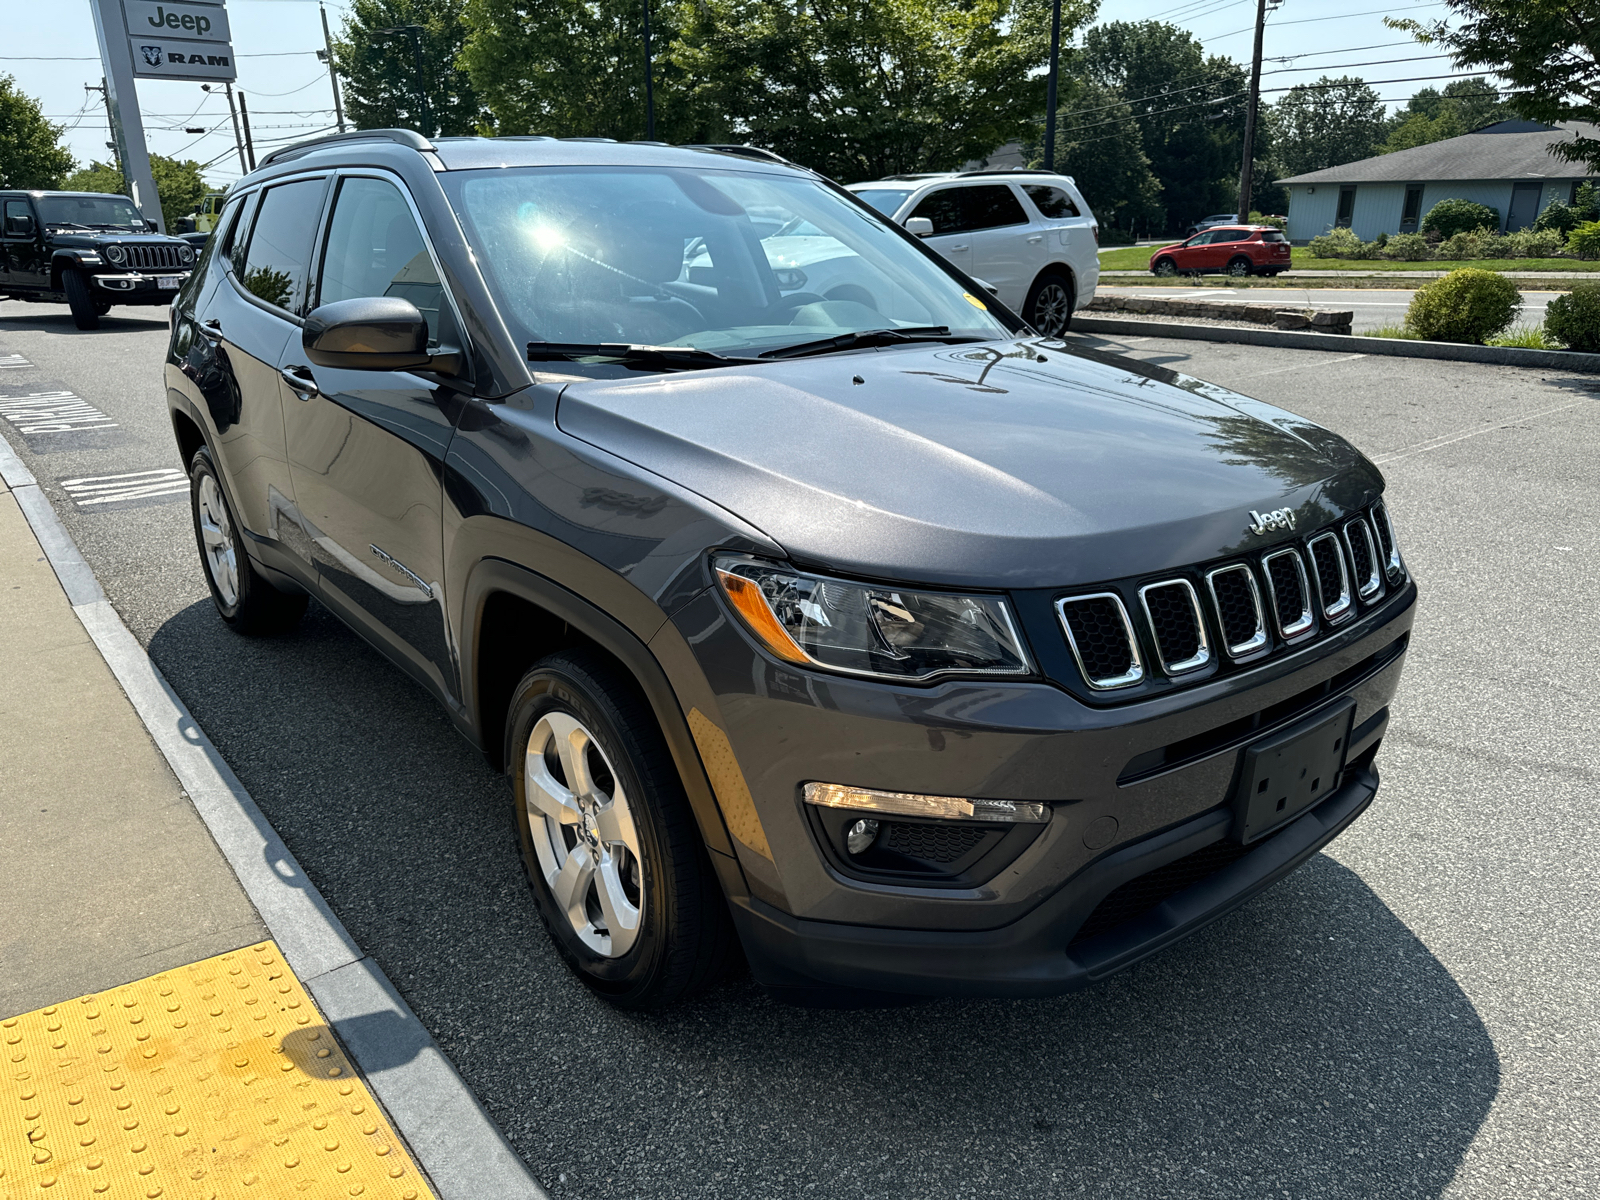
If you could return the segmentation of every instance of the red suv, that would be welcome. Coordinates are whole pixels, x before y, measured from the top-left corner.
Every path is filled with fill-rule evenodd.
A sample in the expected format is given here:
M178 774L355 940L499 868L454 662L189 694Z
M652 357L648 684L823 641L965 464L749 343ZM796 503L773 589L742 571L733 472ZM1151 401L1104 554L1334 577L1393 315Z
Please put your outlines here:
M1200 232L1183 242L1165 246L1155 251L1149 262L1150 271L1159 276L1220 271L1240 277L1256 274L1274 276L1290 266L1291 250L1286 236L1278 229L1266 226L1233 225L1216 227Z

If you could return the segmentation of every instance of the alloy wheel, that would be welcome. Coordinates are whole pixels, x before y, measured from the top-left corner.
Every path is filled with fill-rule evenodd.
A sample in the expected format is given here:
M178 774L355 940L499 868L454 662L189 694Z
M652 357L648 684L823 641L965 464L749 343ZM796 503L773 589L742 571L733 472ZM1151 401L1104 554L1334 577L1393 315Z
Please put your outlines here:
M626 954L636 942L642 923L644 901L639 832L623 785L594 735L570 713L550 710L538 719L530 735L524 765L526 816L544 881L578 939L592 952L612 959Z
M200 479L198 501L199 519L204 558L208 572L225 608L232 608L239 601L239 586L237 552L228 512L216 479L211 473L204 473Z
M1242 260L1236 260L1229 265L1229 274L1234 277L1243 277L1248 276L1251 272L1250 264Z
M1175 264L1169 259L1163 259L1158 262L1155 268L1155 274L1160 277L1173 277L1178 273Z
M1042 334L1049 336L1057 335L1065 330L1070 320L1071 310L1071 298L1066 288L1059 284L1052 282L1044 285L1040 290L1035 301L1032 325Z

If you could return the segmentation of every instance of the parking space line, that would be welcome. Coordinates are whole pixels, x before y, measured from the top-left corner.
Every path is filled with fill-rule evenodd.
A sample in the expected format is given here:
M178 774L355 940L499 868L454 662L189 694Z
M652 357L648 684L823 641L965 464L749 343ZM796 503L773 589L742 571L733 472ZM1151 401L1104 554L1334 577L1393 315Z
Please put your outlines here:
M90 477L60 481L71 500L81 508L118 504L134 500L187 494L190 486L188 476L176 467L98 477Z
M0 396L0 415L26 436L45 433L77 432L86 430L116 428L117 423L70 391L55 391Z
M1491 425L1411 445L1387 454L1374 456L1371 461L1379 465L1385 464L1443 447L1464 440L1510 427L1524 421L1595 403L1593 399L1584 399L1553 407L1517 415Z
M0 369L13 369L30 368L33 364L19 354L0 354Z
M1306 369L1310 367L1324 367L1340 363L1353 361L1367 357L1366 353L1358 353L1329 360L1299 363L1288 366L1256 372L1234 378L1239 379L1250 379L1273 374Z

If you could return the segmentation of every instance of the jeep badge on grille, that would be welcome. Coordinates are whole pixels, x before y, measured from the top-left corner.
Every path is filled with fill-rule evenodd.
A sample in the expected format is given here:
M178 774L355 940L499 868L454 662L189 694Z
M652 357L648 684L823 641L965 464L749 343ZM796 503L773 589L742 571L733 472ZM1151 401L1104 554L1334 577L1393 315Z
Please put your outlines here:
M1251 533L1258 535L1277 530L1293 530L1295 526L1295 518L1291 509L1281 508L1264 514L1254 510L1250 510L1251 523L1248 527Z

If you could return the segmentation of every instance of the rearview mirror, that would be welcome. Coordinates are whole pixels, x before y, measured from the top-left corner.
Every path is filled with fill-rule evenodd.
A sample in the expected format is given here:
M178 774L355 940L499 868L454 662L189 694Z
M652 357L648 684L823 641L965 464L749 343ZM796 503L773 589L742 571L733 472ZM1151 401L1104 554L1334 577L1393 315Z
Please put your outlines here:
M934 227L931 219L924 217L909 217L904 223L905 229L914 236L921 238L933 235Z
M334 302L318 307L306 318L302 335L303 348L311 363L326 367L365 370L403 370L428 369L444 374L455 374L461 357L453 350L430 354L428 347L428 323L412 302L398 297L365 297Z

